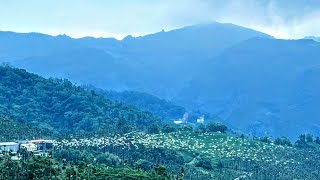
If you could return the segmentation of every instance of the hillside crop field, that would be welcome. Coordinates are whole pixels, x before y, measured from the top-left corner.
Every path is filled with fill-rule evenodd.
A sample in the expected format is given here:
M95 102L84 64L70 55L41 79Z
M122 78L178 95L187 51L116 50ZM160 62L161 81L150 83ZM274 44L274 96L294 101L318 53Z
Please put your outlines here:
M74 139L57 141L57 146L63 148L99 147L101 149L108 147L120 147L121 150L133 148L138 149L142 146L146 148L167 149L173 150L183 157L186 169L191 168L194 172L186 172L186 175L192 176L192 173L196 172L207 179L213 178L222 179L228 178L251 179L316 179L320 177L318 168L320 165L319 145L313 144L307 149L302 149L294 147L276 145L273 143L266 143L259 141L245 138L233 137L226 134L218 133L204 133L180 132L153 134L140 133L135 132L112 138L108 137L83 139Z

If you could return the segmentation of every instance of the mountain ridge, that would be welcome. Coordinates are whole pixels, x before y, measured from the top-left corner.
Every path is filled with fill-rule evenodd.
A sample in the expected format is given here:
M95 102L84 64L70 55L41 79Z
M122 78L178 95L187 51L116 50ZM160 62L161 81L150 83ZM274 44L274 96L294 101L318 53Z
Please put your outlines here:
M302 133L309 132L317 134L320 132L313 123L317 124L316 117L318 117L313 110L317 105L317 92L314 90L318 88L316 75L318 70L320 43L310 40L288 40L266 39L250 39L228 49L214 60L207 67L199 77L194 79L189 86L177 98L186 101L181 105L195 104L207 111L218 115L232 124L235 124L246 131L260 136L266 133L270 135L284 135L293 138L298 135L290 132ZM299 106L300 111L296 111L290 108L295 105ZM304 75L308 72L312 72L313 74ZM308 96L314 97L314 99L307 98ZM308 82L308 86L304 83Z
M13 41L10 46L0 46L0 57L5 56L5 52L21 55L31 53L31 55L15 61L10 61L13 65L44 76L66 78L82 85L91 84L96 87L109 90L120 91L134 91L148 93L168 100L172 100L183 107L203 110L212 114L220 114L220 118L233 123L240 116L239 124L235 123L247 131L258 131L258 134L264 134L263 127L269 127L268 133L277 134L269 129L276 123L284 124L289 123L295 132L312 130L314 133L318 133L317 123L306 128L302 123L298 124L288 122L284 123L281 120L291 118L298 122L307 117L311 118L309 125L316 121L317 115L312 109L315 102L310 100L313 96L317 97L317 93L311 90L318 87L310 83L304 84L304 80L316 82L316 78L311 76L317 74L318 56L318 43L312 40L282 40L276 39L262 33L230 24L213 23L208 25L192 26L167 32L161 32L146 36L121 40L88 38L78 39L70 39L60 47L61 41L45 43L35 42L30 50L18 43L17 47L23 48L22 52L17 52ZM292 108L301 109L296 113ZM309 87L306 90L298 85ZM306 73L313 68L313 73ZM288 136L297 137L295 133ZM307 112L311 114L303 116ZM35 48L41 45L40 49ZM62 39L67 37L57 37ZM12 55L12 60L16 56ZM250 123L253 127L248 127Z
M217 55L225 48L256 36L272 38L266 34L238 26L229 24L212 23L198 26L191 26L171 31L157 33L128 40L100 39L90 38L74 39L67 37L56 37L54 41L40 43L42 40L35 40L36 43L26 44L28 41L23 41L25 45L17 40L2 50L0 46L0 57L5 57L3 61L8 61L14 66L19 67L40 75L64 77L83 84L91 84L100 88L119 91L128 90L145 92L169 99L173 98L196 74L201 72L201 68L205 67L208 61ZM68 52L71 56L73 51L86 51L87 48L94 48L109 54L116 63L115 67L109 63L110 58L102 57L96 57L95 53L91 53L86 56L64 63L66 58L58 58ZM98 69L93 68L93 66L80 74L77 69L71 68L76 61L79 67L86 67L91 61L96 62L101 62ZM46 58L54 65L47 72L46 67ZM108 71L101 70L101 68L110 69L111 66L112 70ZM61 40L67 39L66 43L61 44ZM93 77L89 79L84 74L88 74ZM134 73L135 77L125 75ZM57 65L62 63L66 65L62 67ZM87 57L92 55L92 59ZM20 52L19 53L19 49L24 49ZM27 48L31 48L30 52Z

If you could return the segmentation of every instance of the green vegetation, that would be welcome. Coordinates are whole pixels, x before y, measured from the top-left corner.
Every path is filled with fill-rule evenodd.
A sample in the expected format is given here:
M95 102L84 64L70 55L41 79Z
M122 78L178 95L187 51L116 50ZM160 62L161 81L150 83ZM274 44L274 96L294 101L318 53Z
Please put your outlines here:
M21 123L11 120L8 118L2 115L0 115L0 141L8 141L26 139L30 139L46 137L50 135L50 132L44 131L42 130L23 123Z
M121 102L128 103L157 115L164 119L168 120L177 119L181 118L186 111L187 111L184 107L178 106L168 101L146 93L141 93L132 91L128 91L120 92L110 91L96 90L98 94L99 93L112 100L115 100Z
M76 164L71 164L65 161L56 161L55 159L48 157L34 157L30 158L25 161L13 161L7 156L0 158L0 179L18 179L22 180L33 179L39 179L43 180L48 179L58 180L67 179L89 179L102 180L111 179L109 180L118 179L143 180L153 179L157 179L162 180L171 179L172 176L168 174L165 174L165 168L164 170L159 167L155 168L152 172L146 172L139 169L133 169L124 167L118 168L114 168L107 166L88 163L82 162L82 161Z
M200 133L183 131L185 132L180 132L153 134L139 133L136 132L117 137L112 137L63 140L57 143L57 148L71 148L80 149L88 151L96 147L95 153L107 151L114 154L117 158L111 159L121 159L120 162L126 162L134 167L138 166L145 170L149 170L158 163L163 164L168 170L172 174L179 176L178 172L183 169L185 179L197 179L200 177L203 179L234 179L238 178L249 179L316 179L320 178L320 174L318 170L320 166L320 145L315 142L306 142L308 146L303 148L299 146L277 145L272 141L266 143L259 140L251 140L246 138L234 137L222 133L210 132Z
M175 125L162 122L161 118L170 118L186 111L164 102L156 108L157 100L148 107L147 102L152 100L143 100L141 94L131 100L134 102L140 102L151 112L146 112L130 105L109 100L93 91L83 89L74 85L69 80L51 79L46 79L19 69L6 66L0 68L0 113L6 116L0 116L0 141L7 141L46 137L54 139L54 149L48 152L48 156L38 157L22 148L18 153L19 160L11 160L11 152L0 154L0 179L124 179L223 179L320 179L320 138L307 134L300 135L295 143L291 143L289 139L285 137L273 139L266 137L251 139L242 135L238 137L230 135L228 127L222 123L214 122L194 125ZM194 112L188 115L192 119L200 117L201 113ZM130 94L126 97L135 97Z
M121 134L137 130L142 131L148 131L148 127L161 126L161 119L139 109L123 103L119 103L108 100L101 96L97 95L93 92L84 90L80 87L73 85L69 80L55 79L46 79L34 74L29 73L24 70L14 68L7 66L2 66L0 69L0 113L20 122L29 124L35 127L51 132L59 133L66 132L93 132L97 131L104 134Z
M220 120L219 118L209 113L197 110L198 111L189 111L185 108L177 105L171 102L146 93L142 93L133 91L125 91L121 92L111 91L107 91L100 89L95 88L91 86L84 86L84 88L90 90L94 90L98 94L102 95L107 98L116 101L133 105L139 108L152 113L153 114L159 116L164 120L168 122L182 118L185 113L188 112L188 122L195 122L199 117L204 116L207 121L213 121Z

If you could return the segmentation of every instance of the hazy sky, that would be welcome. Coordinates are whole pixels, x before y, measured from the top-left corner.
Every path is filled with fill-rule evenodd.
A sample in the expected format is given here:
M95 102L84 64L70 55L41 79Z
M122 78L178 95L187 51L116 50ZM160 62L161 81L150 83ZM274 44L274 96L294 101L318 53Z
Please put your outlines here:
M121 38L129 34L136 35L134 36L157 32L163 29L168 30L184 26L215 21L222 22L232 23L255 29L272 35L279 38L300 38L311 35L320 36L320 0L0 0L0 30L7 30L21 32L39 32L56 35L59 34L66 34L75 37L89 36L102 37L111 37Z

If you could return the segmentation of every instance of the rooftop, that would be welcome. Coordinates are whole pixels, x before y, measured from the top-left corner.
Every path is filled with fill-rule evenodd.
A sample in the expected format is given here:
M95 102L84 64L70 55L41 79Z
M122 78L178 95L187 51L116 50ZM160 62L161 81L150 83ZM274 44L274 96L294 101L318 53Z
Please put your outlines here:
M20 145L18 143L14 142L0 142L0 146L7 146Z

